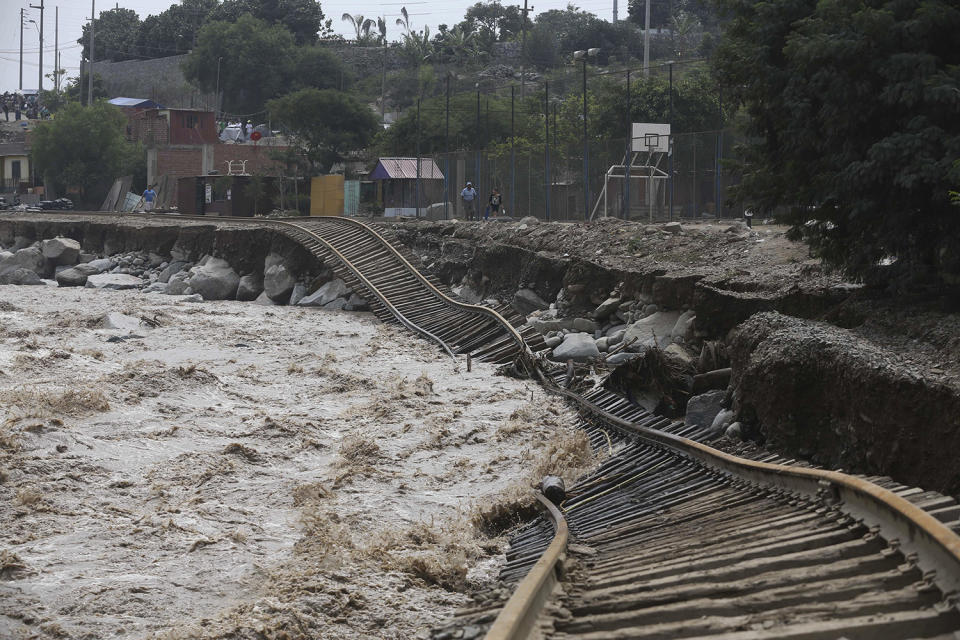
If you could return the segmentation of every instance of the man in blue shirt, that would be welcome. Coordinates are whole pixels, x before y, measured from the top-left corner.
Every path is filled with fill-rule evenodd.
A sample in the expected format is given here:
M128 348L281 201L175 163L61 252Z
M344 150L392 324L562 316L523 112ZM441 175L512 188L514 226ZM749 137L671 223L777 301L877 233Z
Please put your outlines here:
M151 211L154 206L154 201L156 197L156 193L153 189L152 184L143 192L144 206L144 211Z
M468 220L472 220L475 216L479 219L476 208L477 191L473 187L472 182L467 182L466 187L461 192L461 197L464 203L464 213Z

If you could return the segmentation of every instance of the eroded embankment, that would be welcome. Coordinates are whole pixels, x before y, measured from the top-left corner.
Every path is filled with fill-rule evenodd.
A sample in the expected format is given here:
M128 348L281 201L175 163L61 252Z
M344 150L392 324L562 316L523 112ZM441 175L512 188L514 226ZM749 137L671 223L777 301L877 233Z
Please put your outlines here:
M567 314L595 317L616 288L616 298L641 300L661 310L693 311L696 337L682 346L693 353L706 341L719 343L724 363L729 356L733 374L722 406L734 411L725 423L740 422L738 432L775 450L828 466L866 473L888 475L904 483L955 494L960 493L960 462L953 453L960 444L960 385L948 367L939 369L938 364L960 361L958 340L938 339L959 323L955 315L926 313L924 322L939 329L917 331L907 340L896 340L897 326L878 327L870 317L892 303L871 301L877 292L823 278L764 279L725 265L721 272L707 264L698 268L659 268L648 263L634 270L600 265L580 256L536 250L529 241L485 243L482 230L462 225L435 223L414 228L398 226L392 232L440 279L475 298L496 297L524 304L523 289L529 289ZM856 299L867 312L851 322L848 313L835 313ZM843 328L821 320L844 315Z
M271 253L283 254L292 268L301 273L319 272L322 268L314 256L304 248L269 225L192 222L134 218L124 219L118 218L106 219L77 216L73 219L25 217L0 218L0 244L7 246L26 246L35 241L61 236L77 240L84 252L108 255L139 251L149 251L165 256L173 255L180 260L195 262L207 254L226 260L239 273L262 273L265 257Z
M867 318L845 319L842 328L818 321L849 305L852 296L865 300L869 316L871 292L828 277L807 264L780 270L753 262L738 268L730 256L744 255L740 232L715 237L694 231L650 232L649 226L629 242L635 255L647 257L633 266L622 261L591 260L584 251L573 251L567 230L582 231L575 225L540 225L533 229L515 223L486 225L440 222L383 225L384 232L405 247L415 266L432 273L470 302L493 298L510 302L525 314L552 303L565 317L592 317L615 290L618 299L635 301L626 324L640 316L640 303L662 310L687 311L696 317L684 348L692 353L709 340L732 358L733 376L722 406L732 407L745 435L785 453L857 472L891 475L901 481L955 494L960 492L960 462L949 455L960 403L956 376L928 376L936 357L960 362L955 343L943 344L919 334L908 344L889 345L895 326L877 334ZM274 229L230 222L184 223L131 221L20 219L0 220L0 243L11 243L18 235L32 240L61 235L77 238L88 251L106 253L127 250L155 250L161 253L182 252L195 259L207 254L224 258L239 271L260 269L271 251L288 256L306 272L321 268L310 254ZM612 239L624 238L615 221L601 226ZM677 259L677 250L689 251L699 246L701 259Z

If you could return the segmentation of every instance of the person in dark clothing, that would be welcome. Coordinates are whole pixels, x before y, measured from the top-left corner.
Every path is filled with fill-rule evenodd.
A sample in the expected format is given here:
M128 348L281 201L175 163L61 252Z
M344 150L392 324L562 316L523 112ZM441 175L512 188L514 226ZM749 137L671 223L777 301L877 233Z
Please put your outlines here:
M498 217L502 198L498 189L494 188L488 199L488 205L487 214L492 213L494 218Z

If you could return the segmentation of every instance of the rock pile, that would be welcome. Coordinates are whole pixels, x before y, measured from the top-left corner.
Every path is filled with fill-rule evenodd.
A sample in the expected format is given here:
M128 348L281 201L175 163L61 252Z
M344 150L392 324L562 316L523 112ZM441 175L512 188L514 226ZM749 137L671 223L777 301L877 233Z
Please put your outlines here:
M70 238L59 237L31 243L26 238L18 237L10 248L0 247L0 284L71 286L108 289L141 289L146 293L186 296L193 300L239 300L271 305L317 306L332 310L362 311L368 309L367 302L328 270L323 271L326 276L311 279L310 275L297 273L286 257L277 253L270 253L264 261L263 270L251 273L238 273L225 258L206 255L195 263L185 260L174 250L167 256L145 251L125 252L103 257L82 252L81 244Z

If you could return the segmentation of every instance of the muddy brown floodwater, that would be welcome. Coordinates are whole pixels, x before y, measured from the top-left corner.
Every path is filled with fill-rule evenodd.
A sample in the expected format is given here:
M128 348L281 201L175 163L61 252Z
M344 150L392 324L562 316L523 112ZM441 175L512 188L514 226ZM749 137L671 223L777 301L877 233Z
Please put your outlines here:
M505 541L480 533L488 519L520 497L543 472L561 472L570 479L591 462L585 437L571 430L568 410L533 383L494 375L494 367L477 363L469 374L437 348L371 316L235 302L191 303L139 292L0 286L0 638L419 638L495 578ZM137 318L141 324L125 330L102 328L103 317L113 311Z

